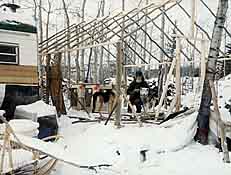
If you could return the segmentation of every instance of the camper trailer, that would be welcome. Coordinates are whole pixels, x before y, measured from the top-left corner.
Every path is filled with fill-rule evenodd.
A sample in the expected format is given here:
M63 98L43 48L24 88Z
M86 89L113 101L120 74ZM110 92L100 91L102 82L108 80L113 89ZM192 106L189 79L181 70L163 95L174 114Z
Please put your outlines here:
M0 20L0 85L6 85L10 91L14 91L14 93L25 96L30 96L38 94L38 82L37 59L37 31L36 27L30 24L24 22L20 20L20 15L16 15L19 6L12 4L2 4L0 7L0 11L1 15Z

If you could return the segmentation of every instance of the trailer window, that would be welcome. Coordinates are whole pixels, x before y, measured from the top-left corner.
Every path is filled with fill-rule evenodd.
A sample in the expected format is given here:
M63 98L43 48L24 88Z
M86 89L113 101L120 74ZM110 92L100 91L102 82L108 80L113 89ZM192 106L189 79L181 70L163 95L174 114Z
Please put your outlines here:
M18 64L18 49L19 51L18 45L10 44L6 44L0 43L0 63L9 64Z

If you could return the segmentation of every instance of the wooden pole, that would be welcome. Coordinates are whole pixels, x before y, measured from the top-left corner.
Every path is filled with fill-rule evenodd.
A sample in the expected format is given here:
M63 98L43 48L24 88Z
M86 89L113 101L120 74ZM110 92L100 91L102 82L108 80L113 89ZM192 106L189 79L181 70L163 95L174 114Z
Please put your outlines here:
M171 65L167 78L165 85L163 89L163 93L162 94L158 105L157 108L155 116L156 120L158 119L160 110L162 106L166 93L168 88L169 82L172 76L173 71L175 67L176 62L176 58L174 58Z
M222 122L221 117L218 105L216 92L215 89L214 82L211 80L209 80L209 84L211 89L212 94L212 98L214 106L214 110L216 114L217 119L218 118L220 130L221 142L222 149L224 158L224 162L226 163L230 163L229 152L227 147L226 136L225 125L223 121Z
M148 14L148 9L145 10L145 15L146 15L144 19L145 19L145 23L146 25L144 27L145 32L147 32L148 34L147 29L147 23L148 19L146 14ZM147 46L147 38L146 33L144 33L144 48L148 47ZM146 50L143 50L143 59L146 60ZM146 5L150 4L149 3L149 0L146 0Z
M195 25L196 11L196 0L191 0L191 37L194 38L195 30Z
M121 97L121 88L122 72L122 64L123 58L122 54L123 54L122 48L122 44L123 43L119 42L117 44L117 52L116 69L116 90L118 98L118 105L116 109L115 124L118 127L116 128L120 128L121 126L121 122L120 124L121 118L121 100L122 102Z
M203 80L204 80L205 75L206 71L206 41L205 40L201 40L201 76L200 76L202 81Z
M164 41L165 37L164 33L165 27L165 6L162 7L161 22L161 30L160 43L161 41L160 46L161 46L160 49L160 62L164 62ZM164 70L162 65L159 65L159 69L158 84L158 97L160 100L161 96L161 95L163 91L163 82L164 74Z
M49 100L50 92L49 94L50 90L49 92L50 86L50 66L51 56L49 53L46 57L46 69L45 67L46 71L46 85L45 90L46 92L45 96L46 94L45 98L45 102L48 104L49 104Z
M0 173L4 172L3 171L4 166L5 154L7 145L8 133L7 126L5 125L6 128L5 129L4 135L3 146L1 150L1 158Z
M176 40L176 98L177 96L176 103L176 112L180 111L181 103L181 69L180 71L181 67L181 61L180 54L181 46L181 42L180 38L177 37Z

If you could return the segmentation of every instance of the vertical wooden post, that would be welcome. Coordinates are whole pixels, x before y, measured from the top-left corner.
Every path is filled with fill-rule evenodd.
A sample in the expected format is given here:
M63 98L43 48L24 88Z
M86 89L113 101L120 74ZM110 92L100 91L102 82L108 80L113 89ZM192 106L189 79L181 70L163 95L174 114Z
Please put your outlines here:
M160 42L161 42L160 44L162 49L160 49L160 62L164 62L164 51L163 53L164 48L164 44L165 40L164 42L165 36L164 38L165 22L165 7L164 5L161 9L162 11L161 24L161 28L162 32L161 30ZM161 94L163 93L163 85L164 73L165 73L164 69L164 65L159 65L159 69L158 84L158 98L161 98Z
M200 75L202 82L204 80L206 71L206 41L205 40L201 40L201 75Z
M123 64L126 65L127 63L127 58L125 56L126 49L126 45L124 41L125 25L125 16L123 16L122 26L121 35L122 47L123 51L122 56ZM122 68L123 76L123 81L124 79L123 84L124 82L123 86L125 90L126 95L127 93L127 71L126 67L124 67ZM124 13L125 9L125 0L122 0L122 10ZM124 107L128 106L127 105L127 101L124 101Z
M194 24L196 16L196 0L191 0L191 37L194 38L195 30L195 25Z
M176 111L177 113L180 109L181 105L181 60L180 55L181 45L181 41L179 37L177 37L176 40L176 99L177 97L176 102Z
M119 129L121 126L120 119L121 121L121 87L122 71L122 63L123 59L122 44L123 43L119 42L116 44L117 48L117 52L116 69L116 91L118 98L118 105L116 109L115 124Z
M171 65L167 78L165 85L163 89L163 94L162 92L161 97L158 105L157 108L155 115L155 119L157 120L159 116L159 113L163 103L168 87L170 79L171 79L173 71L175 67L176 62L176 58L174 58Z
M50 64L51 56L49 53L46 57L46 69L45 67L46 71L46 85L45 89L46 87L45 101L48 105L49 104L49 100L50 92L49 94L50 90Z
M226 129L224 123L221 119L221 117L218 105L216 92L214 84L215 83L211 80L209 80L209 84L211 89L212 94L212 98L214 106L214 110L219 123L220 134L221 138L221 144L224 158L224 162L226 163L230 163L229 152L227 146L226 138L226 134L225 129Z
M0 173L4 172L3 171L5 159L5 154L7 145L8 133L7 126L5 126L6 128L5 129L3 142L3 146L1 150L1 160L0 164L1 162L0 169Z

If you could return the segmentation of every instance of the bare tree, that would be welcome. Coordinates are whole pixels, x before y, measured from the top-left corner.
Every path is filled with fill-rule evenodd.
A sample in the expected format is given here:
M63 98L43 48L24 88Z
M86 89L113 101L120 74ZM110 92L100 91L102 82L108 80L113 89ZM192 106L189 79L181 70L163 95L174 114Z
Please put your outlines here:
M83 48L81 51L80 69L81 79L83 81L84 81L85 75L84 60L84 55L85 53ZM86 0L83 0L82 4L81 11L82 22L84 22L85 16L85 10L86 4ZM82 40L84 40L84 37L82 37Z
M43 40L43 26L42 22L43 24L42 10L42 0L39 0L39 34L40 32L39 38L39 42L42 42ZM34 1L36 5L36 1L34 0Z
M208 61L206 69L206 75L204 83L203 90L200 107L198 115L198 129L197 138L199 142L203 144L207 144L208 140L209 120L212 95L210 86L210 82L215 80L216 66L217 59L219 55L219 49L221 45L222 34L226 18L226 15L228 7L228 0L219 0L218 8L212 36L212 38L209 51Z
M66 0L62 0L63 8L65 16L65 18L67 29L67 49L69 50L70 48L70 29L69 31L70 23L70 19L68 13L67 7L65 1ZM67 51L67 56L68 62L67 67L68 65L68 88L70 88L71 84L71 57L70 52L71 51Z

